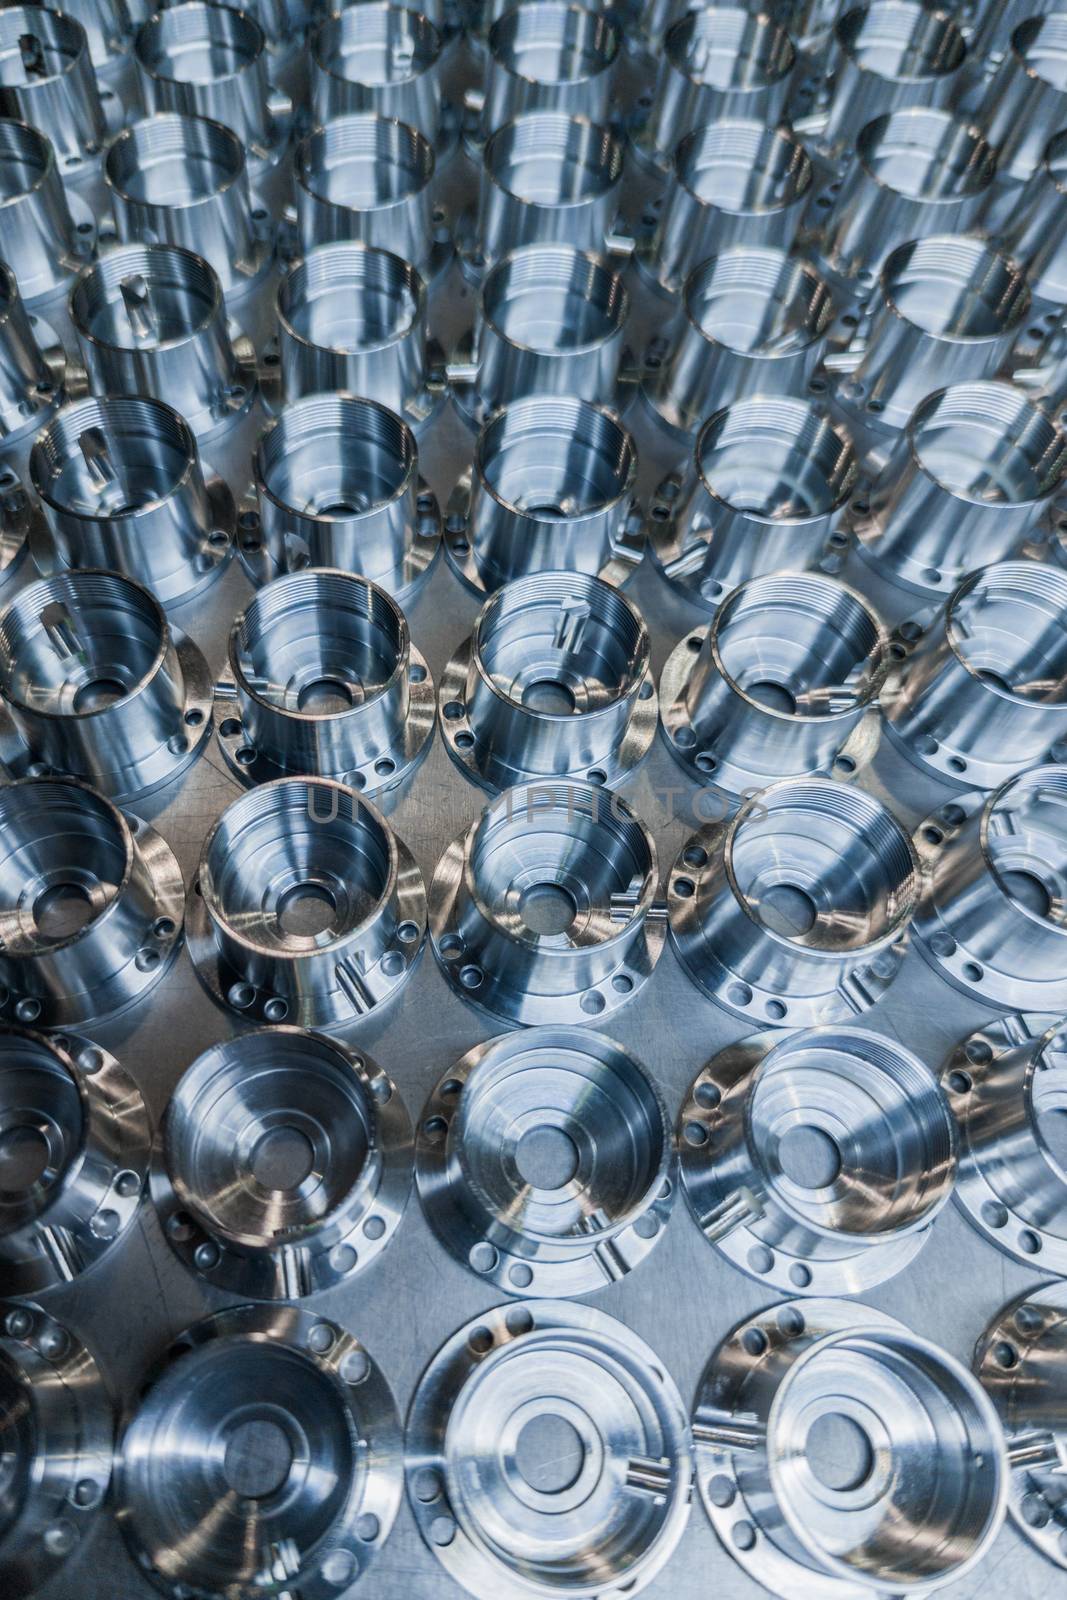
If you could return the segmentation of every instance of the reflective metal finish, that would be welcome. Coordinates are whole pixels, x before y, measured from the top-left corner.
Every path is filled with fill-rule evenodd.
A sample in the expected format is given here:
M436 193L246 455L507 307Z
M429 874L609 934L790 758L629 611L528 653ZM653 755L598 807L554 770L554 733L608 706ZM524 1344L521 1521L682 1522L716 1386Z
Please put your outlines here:
M1005 175L1017 180L1028 178L1039 164L1048 139L1062 128L1067 117L1067 15L1055 10L1051 15L1029 15L1014 28L1002 62L989 83L977 115L991 143L998 147L1000 169Z
M21 297L14 272L0 259L0 452L10 452L47 421L61 401L67 360L52 331L36 316L34 327Z
M64 13L78 21L86 32L92 63L98 74L112 75L121 67L131 48L134 31L134 16L140 14L140 0L70 0L63 0Z
M475 1047L450 1067L431 1093L422 1114L416 1153L416 1173L421 1203L440 1241L459 1259L501 1291L551 1297L584 1294L617 1282L644 1259L662 1234L673 1208L676 1176L666 1109L654 1084L641 1065L606 1036L584 1029L548 1026L503 1036Z
M246 1033L212 1046L194 1061L180 1080L166 1109L152 1171L152 1192L163 1233L186 1266L219 1288L257 1300L297 1299L344 1283L378 1257L398 1228L411 1185L412 1135L410 1120L392 1081L375 1062L322 1035L285 1027Z
M616 112L613 103L618 62L622 48L622 27L613 12L560 0L536 0L506 7L489 29L484 88L473 100L479 115L479 132L483 138L525 111L545 110L580 115L602 125L611 121Z
M41 132L19 121L0 118L0 255L14 274L24 303L32 306L59 296L73 277L95 254L97 229L86 202L64 189L52 144Z
M120 111L112 91L99 89L85 31L79 22L67 14L34 4L5 6L0 12L0 111L5 116L23 120L46 132L53 145L57 161L65 176L72 177L101 153L110 132L108 112Z
M540 1300L494 1309L461 1328L443 1345L422 1376L409 1413L405 1449L409 1499L421 1533L451 1577L480 1600L495 1600L503 1592L524 1600L541 1600L579 1586L591 1594L636 1593L664 1566L685 1529L692 1476L689 1439L680 1397L652 1351L624 1325L589 1307ZM569 1440L566 1460L526 1478L523 1433L531 1424L553 1426Z
M358 8L351 5L332 14L313 32L310 42L311 108L314 123L320 126L345 113L373 112L416 129L432 144L437 140L441 127L441 74L442 36L432 21L418 9L382 0L362 0Z
M30 557L29 542L30 532L36 517L30 498L20 483L14 470L0 462L0 603L5 602L21 581L26 564Z
M1049 139L1028 182L1014 197L1015 203L1009 215L999 220L992 219L1007 248L1025 265L1034 293L1057 306L1067 303L1067 129Z

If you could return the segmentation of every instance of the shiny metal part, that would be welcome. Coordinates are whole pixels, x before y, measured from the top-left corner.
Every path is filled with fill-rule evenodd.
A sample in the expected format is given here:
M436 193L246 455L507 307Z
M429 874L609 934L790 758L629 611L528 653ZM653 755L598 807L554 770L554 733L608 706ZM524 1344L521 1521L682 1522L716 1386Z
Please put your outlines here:
M32 322L20 295L15 273L0 259L0 453L6 454L15 449L48 420L62 400L68 362L56 335L36 314Z
M878 699L890 665L888 638L877 616L861 598L835 579L817 574L784 574L754 579L733 591L720 605L710 626L688 633L669 656L660 681L663 731L668 748L691 778L738 797L779 779L825 773L848 777L867 764L878 745Z
M29 536L35 520L36 513L29 496L22 486L15 471L0 461L0 604L5 603L21 581L26 563L30 558Z
M98 86L85 30L72 16L36 4L6 6L0 10L0 114L22 120L45 132L53 145L58 166L66 178L73 178L97 159L122 117L122 109L112 90Z
M402 1431L391 1392L380 1370L361 1343L346 1328L296 1306L245 1305L226 1310L193 1325L175 1341L125 1425L115 1462L116 1511L134 1561L153 1583L172 1596L259 1595L284 1581L306 1600L332 1600L365 1572L391 1530L402 1492ZM205 1521L204 1505L226 1509Z
M235 511L231 490L200 458L195 438L182 416L161 401L147 397L90 398L65 406L37 437L30 455L30 479L45 511L31 533L33 556L42 574L87 568L115 570L145 585L165 607L189 599L219 576L232 555Z
M644 517L636 500L637 452L632 437L612 411L569 396L538 395L517 400L494 415L478 434L471 471L462 477L449 504L445 534L446 552L455 574L477 592L490 593L518 577L541 571L586 572L618 584L626 580L644 552Z
M175 780L204 750L211 723L212 683L205 657L191 639L168 623L161 605L148 590L117 573L77 570L41 580L23 589L0 615L0 759L10 774L52 772L80 777L116 801L130 801Z
M3 1299L0 1303L0 1407L4 1420L0 1435L10 1487L0 1525L0 1553L6 1594L12 1600L29 1600L69 1557L75 1556L92 1526L111 1479L114 1425L111 1403L93 1356L70 1331L35 1304Z
M101 394L153 396L174 407L201 441L208 441L247 413L257 394L256 356L252 342L228 322L219 276L204 258L174 244L132 244L112 248L82 274L70 296L69 311L92 387Z
M79 1036L50 1038L10 1024L0 1024L0 1272L10 1293L26 1295L72 1281L101 1260L132 1223L145 1185L152 1142L148 1114L137 1084L112 1056Z
M857 551L886 581L924 596L953 591L971 570L1010 557L1063 485L1067 462L1067 436L1041 407L1009 383L988 381L954 385L927 396L916 409L856 514Z
M437 865L430 891L431 933L435 954L449 983L463 998L508 1021L525 1024L586 1022L619 1008L646 982L661 952L665 930L661 908L656 904L657 870L653 836L629 805L614 793L581 783L541 781L505 791L450 845Z
M59 296L82 267L94 257L97 239L96 222L82 197L64 190L52 144L41 132L19 121L0 118L0 256L14 273L22 299L30 307Z
M923 1595L966 1576L987 1553L1003 1522L1007 1483L1003 1435L992 1404L971 1374L953 1357L875 1308L821 1298L778 1304L738 1325L714 1352L697 1395L692 1424L698 1482L704 1506L723 1546L751 1578L782 1600L869 1600Z
M1067 1013L1067 765L1045 765L1016 776L992 793L963 794L926 819L915 836L925 870L924 900L914 924L916 948L950 985L975 998L1007 1009Z
M336 778L371 797L392 790L409 776L427 752L434 726L435 690L424 658L413 646L404 613L384 591L358 575L311 569L279 578L259 591L237 618L228 637L228 669L218 688L217 729L221 751L231 771L246 785L302 773Z
M1012 196L1014 202L1009 215L1000 219L997 229L1006 246L1025 266L1034 295L1058 308L1067 302L1067 130L1055 134L1047 143L1032 175L1024 187Z
M330 1028L348 1027L390 999L408 978L422 947L426 924L426 901L422 876L410 852L373 806L354 789L324 778L283 778L260 786L231 803L207 834L187 908L190 954L202 982L215 1000L250 1021Z
M91 59L97 74L112 76L120 70L129 54L133 42L135 13L139 16L142 0L76 0L63 0L64 13L79 22L85 31L88 40Z
M185 1265L218 1288L255 1300L296 1299L348 1282L384 1250L397 1230L412 1183L412 1128L396 1086L375 1062L320 1034L286 1027L249 1032L211 1046L183 1073L166 1108L152 1172L152 1192L162 1232Z
M441 66L443 39L435 24L418 9L382 0L361 0L360 9L350 6L333 13L314 31L310 39L311 111L316 127L346 113L377 113L418 130L432 145L438 141L442 122Z
M886 727L899 747L920 769L964 789L993 789L1023 768L1067 754L1067 572L1032 560L994 564L971 574L941 609L906 621L896 632L893 649L900 663L882 699Z
M421 1534L450 1576L478 1600L496 1600L503 1592L517 1600L544 1600L568 1591L610 1596L637 1593L665 1565L687 1525L692 1474L689 1436L679 1392L652 1350L622 1323L587 1306L535 1299L488 1311L457 1331L430 1362L416 1390L408 1419L405 1452L409 1499Z
M622 49L622 26L613 11L560 0L537 0L505 8L489 28L484 87L466 98L476 116L475 141L479 142L515 117L529 111L549 111L579 115L601 125L609 124L617 113L613 102L618 64Z
M676 1173L666 1109L646 1069L608 1037L585 1029L549 1026L500 1037L473 1048L446 1072L424 1106L416 1147L416 1175L421 1203L434 1232L450 1252L501 1291L550 1297L586 1294L618 1281L642 1261L662 1235L674 1204Z
M267 210L249 189L245 150L240 138L228 128L204 117L162 113L131 123L109 146L103 168L119 237L124 242L159 241L178 245L206 258L217 273L228 304L259 283L272 262L272 228Z
M711 1000L748 1020L798 1027L847 1020L873 1006L897 976L906 950L908 929L919 900L921 884L916 855L902 826L880 801L856 787L819 778L783 780L749 799L731 821L711 824L697 831L682 849L668 876L667 901L672 943L690 978Z
M649 636L638 609L611 584L577 572L543 572L512 581L486 601L472 632L445 668L438 695L443 740L451 757L474 782L497 791L521 782L569 777L597 784L616 784L646 755L656 732L657 707Z
M662 482L653 497L648 525L650 553L666 579L695 603L714 607L727 592L750 578L782 571L837 570L849 540L840 523L859 476L856 455L849 435L813 404L796 398L755 395L714 412L700 429L688 468Z
M377 402L344 394L317 394L288 404L260 437L253 460L257 510L247 507L239 518L238 549L247 574L256 586L280 575L314 567L333 568L367 577L403 604L431 570L440 546L440 515L436 499L418 473L418 449L413 432L401 418Z
M177 862L165 840L141 820L123 813L95 790L70 778L28 778L0 788L0 833L4 858L0 862L0 984L4 985L0 1014L23 1024L52 1029L74 1027L114 1015L143 998L168 971L182 943L184 886Z
M1057 9L1048 15L1030 14L1013 29L1003 60L990 80L976 116L990 142L998 148L1000 172L1006 177L1024 181L1036 170L1048 140L1067 122L1067 16Z
M704 1235L733 1265L779 1291L818 1294L859 1294L896 1274L916 1256L954 1187L957 1159L955 1123L935 1076L919 1058L891 1040L857 1028L825 1027L783 1035L775 1030L751 1035L723 1049L695 1079L677 1120L681 1173L688 1201Z

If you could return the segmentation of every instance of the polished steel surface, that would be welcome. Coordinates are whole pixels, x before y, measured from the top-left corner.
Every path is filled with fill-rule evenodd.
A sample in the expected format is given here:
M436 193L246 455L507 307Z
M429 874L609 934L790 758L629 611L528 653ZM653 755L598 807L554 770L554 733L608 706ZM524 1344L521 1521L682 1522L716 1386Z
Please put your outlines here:
M120 111L113 91L99 88L86 34L79 21L61 12L38 5L9 5L0 10L0 110L6 116L21 118L47 134L54 147L57 161L65 175L74 176L88 163L97 162L111 132L115 112Z
M1 118L0 123L0 250L15 276L22 299L31 306L58 298L74 276L95 254L98 228L85 201L71 190L65 190L59 172L55 148L43 132L15 118Z

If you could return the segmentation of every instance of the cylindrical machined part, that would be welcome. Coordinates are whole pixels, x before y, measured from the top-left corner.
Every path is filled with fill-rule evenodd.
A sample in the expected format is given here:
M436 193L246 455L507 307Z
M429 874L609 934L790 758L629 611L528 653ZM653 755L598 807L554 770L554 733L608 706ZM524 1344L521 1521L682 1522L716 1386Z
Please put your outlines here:
M0 10L0 114L23 120L46 132L53 145L58 163L65 177L73 177L102 151L110 131L84 28L71 16L36 5L11 5Z
M689 1203L704 1236L734 1265L779 1291L814 1294L857 1294L893 1276L914 1258L953 1191L957 1164L956 1124L934 1073L918 1057L891 1040L860 1029L837 1026L806 1029L784 1036L773 1030L751 1035L723 1049L695 1079L678 1119L681 1174Z
M989 140L998 149L1000 171L1006 176L1019 181L1030 177L1040 163L1047 141L1067 123L1067 14L1058 10L1048 15L1030 15L1014 29L1002 62L990 81L976 116Z
M395 1085L374 1061L323 1035L284 1027L252 1031L208 1048L183 1073L166 1108L152 1172L152 1193L162 1232L185 1265L218 1288L255 1300L293 1300L347 1282L383 1251L397 1230L412 1183L412 1125Z
M750 578L783 571L805 571L839 562L836 550L848 541L837 525L858 479L856 454L848 434L805 400L757 395L716 411L699 430L691 461L683 476L662 483L650 508L649 539L652 554L668 581L679 586L695 603L715 606L723 595Z
M228 642L228 673L218 692L218 737L229 767L244 783L258 783L282 776L305 774L337 778L369 796L393 789L412 771L427 751L434 723L434 687L423 657L412 645L406 618L385 592L363 578L348 573L311 569L276 579L258 592L235 621Z
M735 246L707 259L690 274L684 288L677 334L672 346L671 330L653 339L646 352L641 377L641 397L671 434L687 441L707 417L710 399L715 409L751 395L804 394L825 350L827 333L836 316L832 294L823 279L808 264L777 249Z
M3 1013L21 1023L60 1029L111 1016L137 1001L166 974L181 944L184 886L178 865L165 841L139 819L128 817L96 791L71 778L27 778L0 788L3 858L0 862L0 980L4 987Z
M667 888L672 943L689 976L712 1000L747 1019L796 1027L848 1019L875 1004L896 976L906 949L908 927L919 901L921 885L917 858L908 836L891 812L876 798L853 786L818 778L785 779L749 799L730 822L707 825L692 836L673 865Z
M16 120L0 119L0 256L14 273L22 299L30 306L57 297L96 251L96 227L87 206L80 198L64 190L51 141L36 129Z
M1007 1477L1003 1435L993 1406L974 1377L957 1359L879 1310L833 1299L814 1298L778 1304L738 1325L715 1351L699 1386L692 1419L696 1474L706 1511L724 1547L752 1579L779 1596L817 1594L824 1600L855 1600L861 1596L909 1599L962 1580L986 1558L1005 1517ZM843 1458L829 1454L829 1426L849 1424L848 1449L861 1445L869 1465L859 1483L840 1472ZM824 1440L833 1473L819 1474L812 1460ZM747 1531L741 1539L731 1534L740 1517Z
M57 574L24 588L0 616L0 757L10 772L50 770L79 777L117 801L131 800L175 780L201 753L210 730L212 686L207 664L197 645L168 623L161 605L149 591L117 573L82 570Z
M49 346L47 359L38 339L45 333L40 318L35 317L36 332L20 295L15 273L0 259L0 453L12 449L45 423L61 401L65 359L59 346Z
M888 641L879 619L860 597L833 578L817 574L784 573L751 580L733 591L720 605L710 626L686 636L668 658L660 683L663 731L669 750L692 777L734 795L746 794L776 780L822 773L849 776L868 760L877 739L877 701L889 667Z
M391 998L407 979L421 950L426 924L426 898L421 874L410 853L373 806L354 789L329 779L283 778L259 786L231 803L206 837L188 906L189 948L196 970L212 997L250 1021L331 1029L349 1026Z
M1028 182L1018 191L1011 212L998 229L1007 249L1024 264L1034 294L1058 307L1067 303L1067 129L1053 135L1046 145Z
M648 979L662 948L665 927L654 901L657 882L656 853L651 833L625 801L611 791L577 782L545 779L508 790L448 847L438 864L430 891L431 935L436 956L450 985L464 998L511 1023L587 1022L619 1007Z
M10 1293L24 1295L71 1282L102 1259L132 1223L145 1185L151 1142L148 1113L137 1085L113 1057L80 1037L56 1039L9 1024L0 1024L0 1175L3 1179L0 1207L0 1269Z
M616 70L622 47L621 24L611 12L559 0L536 0L507 7L489 29L485 82L480 115L480 132L485 137L523 112L544 110L579 115L603 126L612 120Z
M412 430L394 413L378 402L345 394L316 394L288 404L259 438L253 462L258 512L245 511L240 518L239 551L249 577L258 585L280 575L314 567L332 568L369 578L402 602L430 569L440 545L440 518L436 500L418 474L418 448Z
M1009 383L988 381L953 385L929 396L919 404L870 489L869 504L857 529L860 553L887 581L922 595L954 590L968 572L1011 556L1062 485L1067 463L1067 438L1048 413Z
M229 128L206 118L167 112L136 121L121 132L108 149L104 169L120 240L131 244L149 239L178 245L205 257L218 275L225 296L231 301L257 283L271 258L268 214L250 194L243 143Z
M64 13L80 23L87 36L92 64L98 74L108 74L119 70L130 51L134 35L134 14L140 15L141 0L64 0Z
M31 561L30 546L30 535L36 520L35 508L29 494L23 487L16 472L0 460L0 602L5 602L21 583L26 564Z
M443 739L451 757L480 786L498 791L522 781L569 776L597 784L616 783L644 757L654 737L657 711L648 632L636 608L613 586L587 574L547 571L513 581L487 600L471 634L446 667L438 694Z
M70 315L93 389L104 395L148 395L173 407L203 443L245 414L257 393L255 354L249 340L229 324L219 275L203 257L174 244L131 244L114 247L83 272L69 299Z
M6 1591L12 1600L29 1600L66 1560L81 1550L108 1491L112 1469L114 1419L106 1388L92 1355L69 1330L33 1303L0 1300L0 1393L5 1421L5 1459L14 1483L23 1491L13 1496L7 1509L0 1545Z
M895 742L918 767L964 789L994 788L1020 770L1067 752L1067 574L1060 568L1029 560L991 565L970 575L935 615L901 625L895 647L901 662L883 698L884 721Z
M361 4L334 12L314 32L311 39L311 105L315 126L347 113L376 113L416 129L433 145L441 130L441 59L444 41L437 27L421 11L382 0L361 0Z
M915 836L927 869L923 904L914 924L916 948L953 987L984 1002L1013 1010L1067 1013L1067 765L1053 764L1033 768L1007 781L992 793L965 794L927 819Z
M34 558L43 574L88 568L117 571L145 585L164 606L185 601L220 575L232 552L234 505L228 486L203 468L193 432L179 414L160 400L144 397L90 398L65 406L36 438L29 460L30 480L44 508L44 519L35 530Z
M568 396L536 395L517 400L492 416L478 435L471 477L462 480L450 505L446 535L446 550L456 573L473 589L490 593L515 578L541 571L590 573L618 583L632 568L643 548L643 528L634 497L637 473L637 451L631 436L611 411Z

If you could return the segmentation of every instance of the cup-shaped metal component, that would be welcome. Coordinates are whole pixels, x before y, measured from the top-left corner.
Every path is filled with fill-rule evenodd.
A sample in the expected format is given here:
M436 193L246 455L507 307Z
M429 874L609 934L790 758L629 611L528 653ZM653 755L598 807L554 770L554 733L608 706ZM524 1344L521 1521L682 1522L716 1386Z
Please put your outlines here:
M707 5L693 8L666 31L654 98L638 142L660 163L666 166L681 139L698 127L721 118L751 117L770 127L781 119L797 54L789 34L767 14L734 6Z
M893 1276L914 1258L953 1191L957 1164L956 1124L937 1080L928 1066L900 1044L856 1028L836 1027L796 1031L785 1038L773 1030L749 1036L720 1052L694 1081L678 1120L681 1169L687 1197L703 1233L733 1264L780 1291L822 1295L859 1293Z
M616 563L633 561L623 542L634 515L637 453L631 436L611 411L567 396L538 396L518 400L495 414L478 434L466 508L456 531L449 530L448 553L460 575L473 586L490 592L515 578L540 570L616 575Z
M674 1201L674 1162L665 1105L645 1068L606 1036L578 1028L544 1027L506 1035L474 1048L443 1075L423 1109L416 1155L417 1181L423 1208L439 1239L457 1258L503 1291L551 1297L588 1293L617 1281L641 1262L662 1235Z
M1028 182L1017 194L1010 214L1000 229L1007 248L1024 264L1034 292L1057 305L1067 302L1067 134L1067 130L1057 133L1049 140ZM1067 388L1062 375L1058 386Z
M707 420L697 436L693 458L683 478L662 484L652 508L649 528L652 553L669 581L679 585L698 603L716 605L723 594L750 578L780 571L805 571L821 566L842 536L835 527L854 487L858 471L855 452L848 435L806 401L757 395L719 410Z
M435 239L431 184L435 169L434 148L416 128L374 113L355 113L336 118L308 134L298 145L294 159L298 248L304 255L319 244L354 239L394 253L425 274L430 263Z
M1001 172L1015 179L1028 179L1038 166L1048 140L1067 123L1067 15L1058 10L1048 15L1030 15L1013 30L1005 56L991 79L977 116L989 141L998 148Z
M943 808L923 825L916 838L929 859L926 898L915 924L917 948L954 987L985 1002L1019 1011L1067 1012L1067 904L1063 892L1067 863L1067 765L1046 765L1015 776L991 794L975 793Z
M560 0L532 0L506 8L490 28L481 127L486 136L518 115L532 110L547 110L580 115L601 124L611 121L615 71L622 46L622 29L613 14Z
M20 294L15 273L0 259L0 449L12 446L42 424L54 409L61 395L61 375L50 367L40 349Z
M437 139L441 121L441 58L443 42L437 27L421 11L383 0L361 0L361 4L334 12L316 29L311 40L311 110L317 125L346 113L376 113L416 129L431 143Z
M569 776L595 783L615 783L642 758L650 746L656 727L656 698L650 667L650 638L637 610L615 587L596 578L572 572L541 572L512 582L486 602L471 634L446 668L439 693L443 737L454 760L481 786L498 790L523 780Z
M587 1022L620 1006L648 979L662 948L664 929L653 903L658 878L653 836L625 801L610 791L582 783L546 779L508 790L448 847L437 866L430 892L431 930L435 953L451 986L466 999L513 1023Z
M155 13L138 31L135 50L141 96L147 113L164 112L208 118L230 129L242 142L249 162L269 162L281 156L290 130L291 105L271 86L265 36L256 19L245 11L197 0L188 0Z
M0 939L0 976L5 988L4 1011L20 1022L61 1029L110 1016L135 1002L165 974L181 946L184 888L180 871L168 846L152 829L129 818L95 790L70 778L29 778L0 788Z
M885 805L859 788L818 778L781 781L749 800L730 822L712 824L693 835L674 864L667 889L672 942L691 979L714 1001L749 1020L796 1026L847 1019L876 1003L898 972L921 887L917 859L906 832Z
M58 295L77 271L93 256L96 240L96 227L85 204L65 193L51 142L35 129L20 121L0 119L0 256L14 273L22 299L30 306Z
M109 131L84 28L71 16L36 5L11 5L0 10L0 114L19 119L47 132L64 175L72 176L102 150Z
M691 775L736 796L782 778L834 771L840 776L854 772L868 753L861 723L869 724L889 667L888 641L879 620L859 596L834 579L822 575L790 573L757 578L739 587L722 602L709 628L689 634L669 656L661 681L663 728L671 752Z
M29 464L31 482L43 504L48 536L33 553L42 571L89 568L119 571L145 585L167 606L185 600L219 575L232 551L234 508L229 489L215 477L205 478L193 432L177 412L158 400L146 397L86 398L63 408L35 440Z
M293 1300L346 1282L381 1253L396 1232L411 1185L411 1122L393 1083L375 1062L322 1035L285 1027L254 1031L212 1046L195 1060L180 1079L166 1108L151 1188L163 1233L184 1263L219 1288L255 1300Z
M190 952L202 982L216 1000L250 1020L326 1028L347 1027L388 1000L407 979L420 952L426 925L426 901L421 874L409 851L376 810L352 788L323 778L282 778L251 790L228 807L206 837L188 909Z
M269 260L268 240L260 224L267 219L250 196L243 145L237 135L221 124L201 117L163 113L132 123L110 144L105 161L105 173L119 236L125 242L161 241L179 245L206 258L218 275L225 295L231 299L254 284Z
M260 590L236 620L228 639L229 695L219 698L219 739L232 770L246 782L260 782L284 775L310 774L335 777L370 795L396 787L426 752L434 721L434 687L421 654L412 646L406 618L390 596L366 579L341 572L313 570L280 578Z
M418 448L412 431L397 415L375 401L338 394L316 394L288 404L260 438L253 461L259 513L242 516L241 554L254 583L309 567L326 567L361 574L401 600L426 573L440 545L437 503L418 476Z
M98 73L108 73L120 68L131 47L134 33L134 15L141 16L141 0L93 0L64 0L64 14L79 22L87 36L92 64Z
M603 255L606 239L615 224L624 163L621 145L607 129L580 117L545 111L526 113L499 128L485 144L479 193L476 264L491 263L512 250L533 243L564 243Z
M1062 484L1067 464L1067 438L1047 413L1008 383L982 382L951 386L929 396L918 406L870 490L869 521L860 528L860 550L885 579L925 595L954 589L968 572L1010 556Z
M805 263L777 249L736 246L706 260L691 273L684 288L678 338L671 351L669 337L654 337L646 353L641 384L642 396L672 433L687 440L706 418L710 396L717 407L752 395L803 394L824 353L827 332L836 315L831 293L821 276Z
M93 388L102 394L154 396L172 406L203 442L244 414L256 395L256 379L252 352L245 338L232 338L218 275L204 258L174 244L133 244L113 248L82 274L70 297L70 314Z
M993 565L971 574L923 629L918 622L903 624L895 648L902 658L896 679L883 699L886 724L905 753L923 769L967 789L993 788L1021 769L1067 751L1067 638L1062 621L1067 613L1067 574L1060 568L1026 560Z

